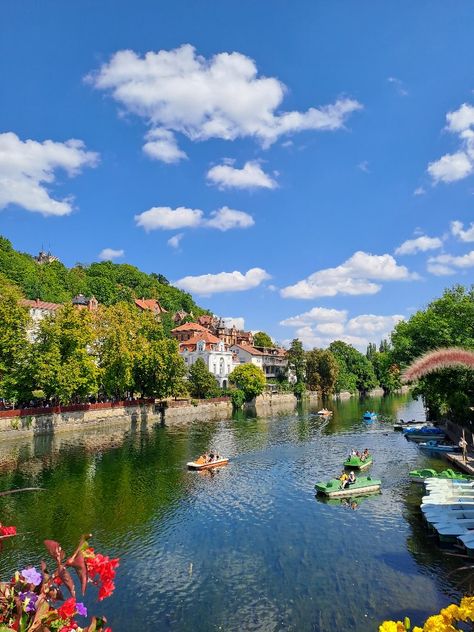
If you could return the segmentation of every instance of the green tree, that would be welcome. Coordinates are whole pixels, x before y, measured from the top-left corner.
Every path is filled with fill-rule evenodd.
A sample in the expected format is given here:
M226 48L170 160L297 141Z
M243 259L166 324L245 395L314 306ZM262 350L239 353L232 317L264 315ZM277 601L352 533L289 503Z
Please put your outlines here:
M98 378L99 370L91 351L94 340L94 335L90 311L76 309L70 305L61 309L53 316L45 318L41 321L34 346L34 365L36 386L43 391L48 399L56 400L64 404L83 399L96 393L98 389Z
M333 341L329 346L329 350L334 354L339 366L339 373L335 388L337 393L344 390L352 392L358 391L361 394L365 394L370 390L377 386L377 382L373 367L369 360L361 353L352 346L342 341Z
M401 388L401 378L399 366L394 362L392 352L388 350L383 352L376 352L372 359L372 363L379 386L384 389L384 394L389 394Z
M270 336L266 333L262 331L258 331L254 336L254 346L259 347L265 347L270 348L274 347L274 344Z
M154 343L154 395L161 399L181 396L186 389L184 381L186 373L186 367L183 359L180 355L177 341L172 339L164 339Z
M188 375L189 387L191 395L196 398L202 399L216 396L219 390L218 385L214 376L208 369L204 361L199 357L194 364L190 367Z
M230 383L236 386L236 388L244 393L245 399L248 402L259 395L264 391L266 384L266 380L265 375L261 369L255 365L250 363L242 364L235 368L229 376Z
M403 367L428 351L442 347L460 347L474 350L474 285L470 289L457 285L446 290L441 297L431 302L426 308L415 313L409 320L398 323L391 335L394 361ZM474 405L474 381L470 370L463 368L448 368L426 376L419 380L414 390L414 394L422 395L431 419L447 414L464 420L473 416L470 407Z
M306 361L306 357L302 342L298 339L293 339L287 353L288 365L288 370L292 373L295 378L295 393L300 396L304 391Z
M314 349L306 353L306 384L310 390L318 391L324 397L331 395L334 391L338 375L339 367L337 360L329 350L318 349Z
M377 347L375 343L369 343L367 347L366 355L367 359L372 362L374 357L377 352Z

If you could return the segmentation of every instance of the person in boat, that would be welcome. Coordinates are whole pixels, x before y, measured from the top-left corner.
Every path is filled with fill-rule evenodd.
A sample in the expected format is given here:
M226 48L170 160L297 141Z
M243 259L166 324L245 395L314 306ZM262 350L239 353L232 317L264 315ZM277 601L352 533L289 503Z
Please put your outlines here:
M213 452L212 452L209 454L208 461L206 462L210 463L214 462L215 458L215 456Z
M340 475L339 480L341 484L341 489L345 489L348 483L349 477L345 471L343 470Z
M352 449L350 453L350 457L358 456L357 455L357 453L355 449Z
M369 456L369 452L367 448L365 448L360 458L362 462L363 461L366 461Z
M196 460L196 462L197 464L202 465L207 463L208 461L208 455L206 454L202 455Z
M347 481L347 485L348 485L352 484L356 482L356 477L354 471L351 471L348 477Z

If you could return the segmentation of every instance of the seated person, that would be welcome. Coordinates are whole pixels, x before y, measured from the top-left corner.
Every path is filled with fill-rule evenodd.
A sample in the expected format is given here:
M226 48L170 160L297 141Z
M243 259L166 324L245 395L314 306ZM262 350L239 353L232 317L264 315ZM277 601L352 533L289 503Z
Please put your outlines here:
M196 461L197 464L203 464L207 463L208 456L206 455L208 454L203 454L205 455L201 455Z
M351 471L348 477L347 481L347 485L348 485L352 484L356 482L356 477L354 471Z
M350 455L351 457L356 456L357 456L356 450L354 449L352 449L350 453Z
M341 483L341 489L345 489L348 483L349 477L343 469L339 478L339 479Z
M365 448L361 458L364 460L368 458L370 456L369 451L367 448Z
M208 461L206 462L211 463L215 460L215 458L214 453L212 452L209 454Z

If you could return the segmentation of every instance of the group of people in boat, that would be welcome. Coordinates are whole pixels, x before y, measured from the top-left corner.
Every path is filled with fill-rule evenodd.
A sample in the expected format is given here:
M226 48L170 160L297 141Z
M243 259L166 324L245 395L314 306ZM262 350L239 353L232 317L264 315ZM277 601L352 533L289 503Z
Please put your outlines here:
M339 478L341 485L341 489L344 489L357 481L354 471L350 471L349 475L343 470Z
M200 456L196 461L197 464L202 465L216 462L220 460L221 460L221 456L216 452L210 452Z
M362 453L359 452L354 449L352 449L350 454L350 458L354 457L358 457L361 461L366 461L370 456L369 450L366 447Z

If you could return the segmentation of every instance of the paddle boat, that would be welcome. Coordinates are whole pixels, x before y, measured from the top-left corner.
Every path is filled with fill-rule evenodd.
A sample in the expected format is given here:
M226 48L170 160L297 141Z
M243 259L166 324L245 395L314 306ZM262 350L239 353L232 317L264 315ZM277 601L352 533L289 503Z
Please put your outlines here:
M408 428L401 430L406 438L417 441L424 441L430 439L444 439L446 435L442 429L434 427L429 426L425 426L421 428Z
M414 421L416 420L406 421L400 420L399 422L393 425L393 429L396 431L401 431L405 428L420 428L425 426L427 422L421 421Z
M458 536L457 540L465 549L468 557L474 557L474 532L470 530L467 534L463 534Z
M332 416L333 412L331 410L324 408L317 412L317 415L323 417L328 417Z
M410 480L416 482L423 483L428 480L434 479L435 480L452 480L467 481L474 480L474 477L457 472L449 468L440 472L427 468L410 471L409 474Z
M220 458L209 462L200 462L200 458L196 461L192 462L188 462L187 465L188 469L197 470L204 470L224 466L229 463L229 458Z
M418 446L422 449L429 450L433 452L456 452L460 451L460 447L456 445L452 444L444 444L440 443L435 439L430 439L430 440L423 442L418 443Z
M372 464L373 460L371 455L369 454L366 458L362 458L356 455L350 455L343 464L345 468L357 469L362 470L368 467Z
M374 412L366 411L363 415L363 419L366 421L373 421L377 420L377 414Z
M344 488L341 488L341 483L339 479L332 479L325 483L321 482L316 484L315 487L317 493L331 498L354 497L352 496L363 495L379 492L381 488L381 481L377 479L373 479L369 476L365 477L359 476L354 483L348 485Z

